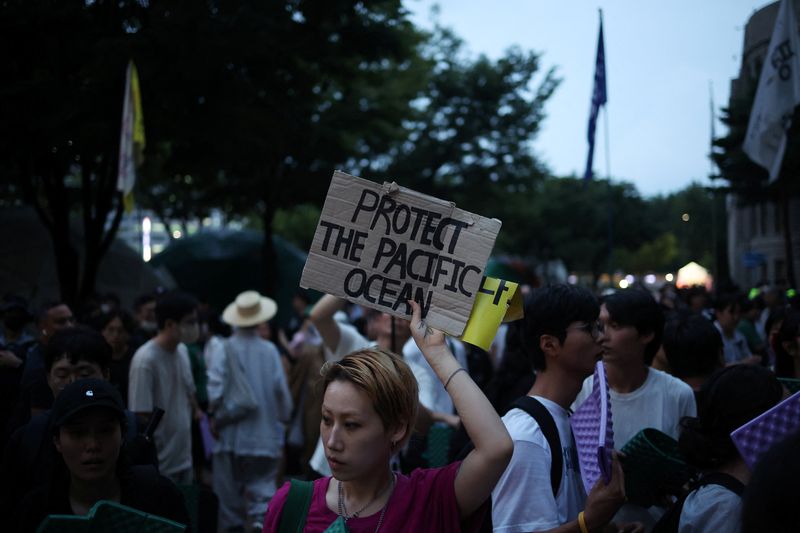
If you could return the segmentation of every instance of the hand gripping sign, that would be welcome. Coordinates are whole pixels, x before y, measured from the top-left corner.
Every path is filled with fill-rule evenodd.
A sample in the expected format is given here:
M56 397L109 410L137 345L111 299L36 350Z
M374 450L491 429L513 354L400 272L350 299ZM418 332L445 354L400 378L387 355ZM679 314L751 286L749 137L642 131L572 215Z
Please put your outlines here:
M416 192L391 182L382 185L337 171L333 176L300 283L301 287L319 290L392 315L410 319L411 309L406 301L413 299L421 305L423 316L429 325L453 336L460 336L470 315L474 299L481 285L484 270L501 225L499 220L486 218L457 208L453 203Z

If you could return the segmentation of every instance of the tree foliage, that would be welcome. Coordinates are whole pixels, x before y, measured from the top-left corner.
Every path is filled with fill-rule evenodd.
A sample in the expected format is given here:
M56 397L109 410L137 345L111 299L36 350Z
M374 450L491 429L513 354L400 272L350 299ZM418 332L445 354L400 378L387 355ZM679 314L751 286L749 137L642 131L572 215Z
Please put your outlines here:
M503 219L508 198L520 191L529 190L546 175L547 171L533 154L532 144L545 117L544 106L560 82L552 68L540 74L540 55L513 47L495 61L482 55L474 59L468 55L461 40L450 31L437 26L432 38L423 48L423 55L432 65L425 87L415 105L416 114L406 124L409 136L390 152L385 174L417 190L455 201L460 207Z
M404 136L403 120L424 79L418 48L423 36L408 20L400 0L382 0L366 3L351 0L266 2L254 0L231 3L162 1L96 1L34 2L11 0L0 4L0 41L9 81L2 86L0 109L0 165L9 182L2 190L6 202L21 201L35 205L53 236L63 297L71 302L93 291L93 274L116 229L111 217L120 215L118 196L114 189L125 66L132 57L140 72L148 147L137 192L138 202L153 209L165 220L202 216L213 206L231 213L258 213L268 235L276 208L322 199L332 169L354 158L387 152L389 145ZM70 213L81 214L87 239L83 251L71 240ZM78 275L79 256L85 257L83 275Z

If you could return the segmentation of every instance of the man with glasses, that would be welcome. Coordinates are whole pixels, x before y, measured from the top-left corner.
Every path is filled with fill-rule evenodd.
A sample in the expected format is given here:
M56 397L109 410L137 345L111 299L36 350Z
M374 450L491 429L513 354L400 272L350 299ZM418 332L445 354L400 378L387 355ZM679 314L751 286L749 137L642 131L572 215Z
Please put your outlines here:
M185 484L192 482L191 427L192 418L199 418L202 414L195 400L195 388L186 344L194 343L199 335L196 300L190 296L179 292L164 294L157 302L155 309L158 333L138 349L131 360L129 375L129 409L135 412L141 425L145 422L156 407L164 409L165 413L154 435L158 458L160 473L176 483Z
M620 449L643 428L654 428L675 439L679 437L681 419L686 416L696 416L696 406L692 388L679 379L649 366L661 345L664 328L664 317L663 312L651 294L643 289L632 288L614 293L603 298L598 321L604 364L609 387L613 423L615 448ZM639 521L651 527L660 513L656 508L650 514L643 508L627 504L617 518L624 521ZM579 406L591 393L593 384L591 379L586 379L574 405Z
M538 407L536 418L521 408L512 408L502 419L514 441L514 451L511 461L492 493L492 524L495 531L507 532L576 531L597 530L608 524L625 499L623 474L618 460L614 457L612 478L608 485L599 480L587 496L583 487L573 435L569 420L569 408L582 386L584 379L593 374L595 363L601 359L602 351L597 339L596 322L599 310L597 299L587 290L573 285L557 285L535 289L526 301L522 343L532 361L536 374L536 380L528 395L547 411L545 415ZM530 406L530 399L522 399Z

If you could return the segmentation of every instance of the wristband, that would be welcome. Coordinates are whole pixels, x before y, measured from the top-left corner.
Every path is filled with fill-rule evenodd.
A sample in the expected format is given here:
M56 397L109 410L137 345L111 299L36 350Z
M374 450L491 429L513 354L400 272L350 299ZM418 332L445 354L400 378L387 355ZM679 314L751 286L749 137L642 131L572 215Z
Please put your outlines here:
M586 524L584 513L584 511L581 511L578 515L578 522L580 529L582 533L589 533L589 531Z
M462 371L466 371L462 366L451 373L444 385L444 389L447 390L447 388L454 376L458 373Z

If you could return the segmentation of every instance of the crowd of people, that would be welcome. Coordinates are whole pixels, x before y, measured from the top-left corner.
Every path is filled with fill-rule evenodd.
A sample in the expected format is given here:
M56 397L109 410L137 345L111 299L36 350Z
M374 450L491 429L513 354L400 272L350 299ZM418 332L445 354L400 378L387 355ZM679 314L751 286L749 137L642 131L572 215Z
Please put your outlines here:
M141 295L129 312L112 293L75 309L62 302L50 302L34 312L23 298L7 293L0 302L0 448L0 530L33 532L48 515L87 515L98 501L108 500L203 531L245 532L268 531L495 531L499 532L678 531L795 531L797 521L778 503L791 501L800 460L795 447L800 434L774 446L752 472L729 437L731 432L784 400L800 374L800 306L794 294L776 286L748 291L662 288L654 293L640 286L598 295L578 285L556 284L525 290L524 319L502 326L488 352L449 337L427 325L414 301L410 322L327 295L314 302L301 290L294 296L289 320L276 324L277 303L253 290L242 293L218 311L180 290ZM648 427L674 439L693 476L678 490L662 487L658 501L645 504L626 492L626 457L614 452L609 477L586 489L569 417L591 395L598 361L604 362L617 451Z

